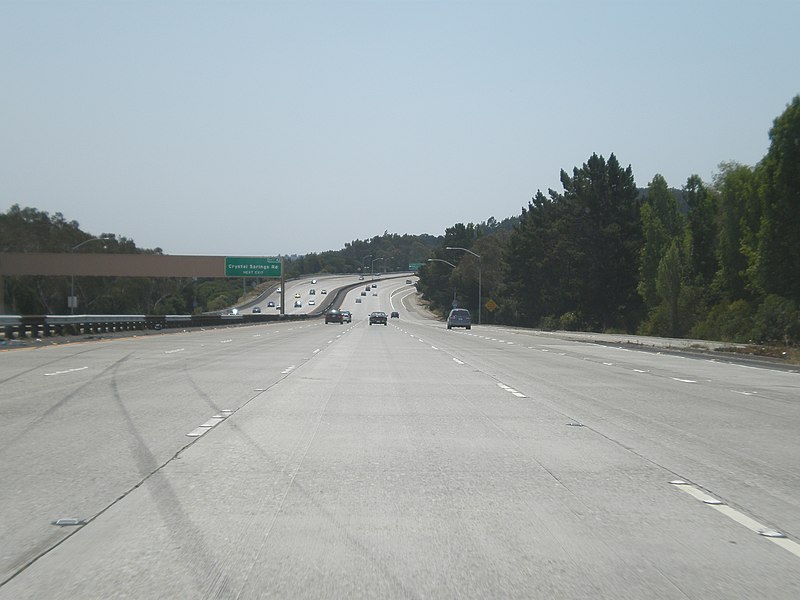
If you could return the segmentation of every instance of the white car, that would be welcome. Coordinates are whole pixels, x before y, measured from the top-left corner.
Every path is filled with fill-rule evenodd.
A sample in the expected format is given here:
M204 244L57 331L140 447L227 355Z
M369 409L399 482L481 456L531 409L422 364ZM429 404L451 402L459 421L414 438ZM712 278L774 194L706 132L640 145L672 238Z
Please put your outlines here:
M315 305L315 301L314 299L310 299L308 302L309 307L310 306Z

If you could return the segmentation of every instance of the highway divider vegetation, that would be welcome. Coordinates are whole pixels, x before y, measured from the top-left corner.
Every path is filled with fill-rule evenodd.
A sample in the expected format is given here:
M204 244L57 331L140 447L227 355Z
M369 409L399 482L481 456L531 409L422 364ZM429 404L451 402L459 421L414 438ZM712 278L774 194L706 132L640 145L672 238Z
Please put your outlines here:
M771 126L768 154L754 167L732 162L721 163L711 183L694 174L677 190L658 174L643 188L637 188L631 166L623 167L613 153L607 158L593 153L583 165L561 173L562 191L538 191L518 216L475 224L456 223L440 236L389 234L346 243L342 250L286 257L286 278L318 273L368 273L373 263L376 271L400 271L420 262L418 290L433 310L444 314L455 303L477 314L480 278L483 322L554 329L621 332L730 341L798 345L800 334L800 96L796 96ZM241 280L118 279L85 277L75 281L83 312L97 314L193 314L222 309L244 301L265 283L253 281L243 295ZM15 205L0 217L0 252L64 252L94 237L63 217ZM70 285L68 278L4 277L6 307L17 314L64 314ZM104 233L110 240L103 244L86 244L80 252L162 252L136 248L134 241ZM474 255L449 248L468 248Z

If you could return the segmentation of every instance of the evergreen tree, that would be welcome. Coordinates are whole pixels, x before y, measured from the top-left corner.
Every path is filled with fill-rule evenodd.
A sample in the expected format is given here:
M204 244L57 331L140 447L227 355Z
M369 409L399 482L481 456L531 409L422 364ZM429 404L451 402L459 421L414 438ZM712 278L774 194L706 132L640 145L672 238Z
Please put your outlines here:
M796 96L781 116L776 119L769 133L771 145L760 166L763 173L763 184L761 196L761 212L756 241L757 245L750 254L751 263L748 273L759 290L769 294L776 294L800 304L800 198L800 96Z

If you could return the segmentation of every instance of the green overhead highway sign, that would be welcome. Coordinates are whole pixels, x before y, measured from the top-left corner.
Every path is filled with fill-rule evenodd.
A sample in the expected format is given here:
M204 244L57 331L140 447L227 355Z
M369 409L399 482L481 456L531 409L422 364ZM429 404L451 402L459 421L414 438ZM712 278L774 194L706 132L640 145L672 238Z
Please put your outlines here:
M280 257L226 257L225 262L225 277L281 277L282 269L282 261Z
M408 268L408 270L415 271L415 272L419 270L424 263L418 262L412 262L414 263L409 263Z

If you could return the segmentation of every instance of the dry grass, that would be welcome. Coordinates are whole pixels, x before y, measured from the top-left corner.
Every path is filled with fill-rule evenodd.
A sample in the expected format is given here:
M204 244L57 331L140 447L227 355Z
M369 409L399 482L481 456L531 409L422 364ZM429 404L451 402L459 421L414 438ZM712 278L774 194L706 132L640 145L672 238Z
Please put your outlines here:
M727 352L779 359L791 364L795 364L800 365L800 348L791 346L778 345L774 346L768 345L748 345L743 347L727 347L719 349Z

